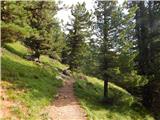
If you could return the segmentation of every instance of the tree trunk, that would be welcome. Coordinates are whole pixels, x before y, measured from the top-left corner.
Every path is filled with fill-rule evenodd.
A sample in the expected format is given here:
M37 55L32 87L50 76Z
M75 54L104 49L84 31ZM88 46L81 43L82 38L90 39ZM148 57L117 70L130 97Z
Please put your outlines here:
M37 57L39 61L40 56L40 52L37 50L36 49L34 56L36 59Z
M107 99L108 97L108 79L107 77L104 81L104 99Z
M142 102L144 106L150 109L151 108L152 100L152 93L150 87L150 85L148 84L143 87L143 90L142 93L143 91L142 95L143 99Z

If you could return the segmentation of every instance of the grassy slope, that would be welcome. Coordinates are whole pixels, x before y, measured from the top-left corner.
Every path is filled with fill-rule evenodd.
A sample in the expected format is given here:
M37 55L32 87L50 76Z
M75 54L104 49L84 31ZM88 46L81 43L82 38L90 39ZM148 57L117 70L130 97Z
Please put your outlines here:
M2 63L2 85L7 91L7 96L17 105L10 108L14 115L21 119L30 120L34 120L39 119L39 113L43 107L48 105L52 100L55 94L57 89L63 82L59 80L56 80L56 76L59 72L54 68L63 69L66 67L57 61L50 59L46 56L41 56L41 61L46 65L38 65L31 61L26 61L28 60L23 59L23 56L29 54L28 49L19 43L12 43L6 45L7 50L3 48ZM91 77L87 77L87 80L82 80L77 76L77 80L75 86L75 92L80 101L81 105L83 106L86 111L88 115L90 120L149 120L154 120L143 108L136 107L136 102L134 98L128 92L121 88L113 84L109 84L109 95L112 99L114 104L112 105L104 105L99 102L103 95L103 85L102 81Z
M62 82L61 80L57 80L56 77L59 73L53 68L65 68L65 66L61 64L57 61L53 61L46 56L42 56L41 60L45 64L43 65L39 65L34 62L23 59L23 55L29 54L27 48L22 45L18 42L19 43L13 43L5 45L7 49L3 49L3 52L1 60L2 60L1 64L2 70L2 80L1 84L3 88L7 90L6 93L10 100L17 104L16 105L11 107L10 109L13 114L20 119L27 119L32 120L39 119L39 113L44 106L46 106L52 101L58 87L61 86Z
M131 95L125 90L111 83L109 83L109 96L111 99L111 101L112 105L103 104L99 101L103 99L103 83L102 81L95 78L89 77L87 77L84 81L84 78L76 77L77 80L75 84L75 93L79 100L82 106L86 111L90 120L154 120L144 108L140 107L133 96Z

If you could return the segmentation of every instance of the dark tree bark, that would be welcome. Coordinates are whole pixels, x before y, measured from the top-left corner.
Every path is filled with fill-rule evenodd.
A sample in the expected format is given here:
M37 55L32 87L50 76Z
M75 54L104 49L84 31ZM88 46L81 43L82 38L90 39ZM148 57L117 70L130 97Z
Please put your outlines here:
M104 99L108 98L108 80L107 77L104 81Z
M107 39L108 33L108 25L106 17L107 19L107 12L108 14L106 7L107 7L107 3L104 3L104 9L103 7L104 11L103 16L104 16L104 20L103 33L104 37L103 40L104 38L103 43L104 44L103 47L104 59L103 57L104 61L104 67L103 65L104 69L103 72L104 72L104 76L103 74L104 80L104 99L107 99L108 97L108 76L106 74L108 73L105 72L108 68L107 58L106 55L107 57L106 53L108 50L107 41L108 43L108 37Z

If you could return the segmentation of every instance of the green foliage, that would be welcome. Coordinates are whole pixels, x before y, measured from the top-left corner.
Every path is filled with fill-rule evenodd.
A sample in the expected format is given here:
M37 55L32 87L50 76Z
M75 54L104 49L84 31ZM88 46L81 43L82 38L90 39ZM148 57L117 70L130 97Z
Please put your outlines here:
M13 42L17 40L23 40L24 38L29 36L29 30L28 29L30 28L25 27L27 28L21 27L18 25L11 23L5 24L7 23L2 22L1 27L1 32L3 33L1 37L2 41L2 45L4 42Z
M148 83L148 79L144 76L138 75L137 71L133 70L129 72L125 72L121 71L119 67L114 67L116 68L112 68L108 69L107 73L108 73L110 77L110 81L128 90L133 88L136 87L141 87L147 84Z
M68 64L70 65L70 69L72 70L76 70L80 69L80 67L82 63L83 59L85 55L86 47L86 40L88 36L89 38L89 28L91 23L90 19L91 15L90 14L87 10L85 6L85 3L80 4L79 2L78 4L74 6L73 5L71 10L72 16L75 18L71 19L71 24L68 24L69 30L69 32L67 42L67 46L68 48L66 49L68 54L67 53L68 59Z
M137 32L137 40L138 52L137 59L136 59L138 64L137 65L138 71L139 69L139 74L147 76L148 80L149 80L148 84L143 87L142 97L143 101L143 104L148 108L155 114L155 118L158 119L159 119L159 115L158 117L160 105L156 100L157 99L159 99L159 68L160 70L159 64L160 58L159 60L160 53L159 44L160 46L159 38L160 30L159 28L160 24L156 21L159 21L160 20L159 16L160 8L160 3L156 1L146 1L148 2L140 1L142 2L138 2L134 3L137 4L138 8L139 8L136 13L136 26L135 28Z
M82 64L80 68L83 73L87 75L98 76L99 74L98 69L98 65L99 65L97 61L98 61L99 57L98 59L99 55L98 57L99 48L94 41L91 41L94 39L90 39L89 44L87 44L86 49L85 56Z
M91 77L84 76L83 78L78 75L75 75L76 80L75 87L75 93L79 100L82 106L85 110L87 112L88 118L90 120L104 120L108 119L113 120L135 120L133 119L140 120L154 120L154 118L149 115L147 111L142 107L132 95L125 90L119 87L112 83L109 83L109 98L111 98L111 102L109 106L109 104L101 103L101 99L103 98L103 83L101 80Z
M137 50L136 52L133 48L134 48L135 41L134 38L133 38L135 34L134 30L135 24L133 21L135 16L135 11L136 13L137 8L138 7L134 6L133 7L129 9L128 14L127 14L123 16L126 19L121 18L121 22L122 22L121 26L126 26L121 30L120 30L119 34L119 38L117 42L118 42L118 47L117 52L119 52L120 53L118 57L118 60L119 64L118 62L121 72L122 70L122 74L124 72L128 72L128 73L132 71L133 70L134 70L135 63L134 61L137 54Z
M50 56L54 56L52 57L58 60L61 60L62 56L62 51L63 49L66 45L65 39L65 35L61 30L60 25L59 27L59 23L55 23L58 25L56 25L52 28L53 32L53 36L54 36L52 39L52 45L51 49L49 53ZM57 21L56 19L55 21Z
M30 36L24 40L25 44L32 49L36 53L40 54L44 54L53 55L54 52L60 56L61 55L61 51L65 44L64 45L64 40L62 31L61 30L58 22L54 17L57 11L57 6L54 1L31 1L26 7L26 9L28 13L27 15L29 23L28 23L35 32L35 33L30 34Z
M135 25L134 20L135 13L137 9L137 6L132 6L128 11L128 13L124 14L123 12L124 6L122 9L121 7L121 12L117 13L117 15L121 13L122 15L120 18L119 16L119 20L121 24L119 24L120 29L119 32L119 36L120 37L116 38L117 47L116 45L117 58L117 67L114 67L108 70L109 74L114 82L128 89L133 87L142 86L146 84L147 84L148 81L149 80L144 77L139 75L135 69L135 59L137 55L137 51L135 50L134 49L135 41L133 37L134 37L135 33L134 29ZM123 29L120 28L123 26Z
M137 55L137 51L135 48L136 41L134 36L136 34L134 29L135 27L134 17L137 10L137 6L133 6L128 9L126 7L127 3L125 3L121 6L117 6L116 2L106 1L98 1L97 5L98 9L95 10L95 14L97 17L97 24L99 29L96 30L100 33L97 36L100 42L96 42L100 47L99 51L97 57L98 55L97 65L98 65L100 69L99 70L101 78L105 79L109 78L111 81L120 85L127 89L131 87L141 86L145 85L148 81L146 78L139 75L138 74L135 68L135 59ZM126 13L123 12L127 9ZM98 15L102 14L102 16Z
M111 30L112 32L113 25L111 24L113 20L113 17L108 17L112 15L112 11L116 10L116 2L112 1L98 1L97 4L97 8L95 12L95 13L97 17L97 23L98 29L96 30L100 33L96 36L100 38L100 44L99 42L100 47L99 60L100 65L99 66L101 71L101 75L103 79L107 79L109 77L107 73L107 69L110 69L108 68L113 67L114 62L113 58L114 60L115 53L110 50L113 49L112 40L109 35Z
M54 17L57 12L58 6L57 8L57 4L53 1L30 1L29 3L24 1L2 1L2 8L1 6L2 16L1 15L2 20L1 29L3 33L2 36L2 45L6 42L22 41L30 48L34 51L37 56L41 53L45 54L52 55L52 57L55 52L58 57L55 58L61 57L62 48L65 46L64 37L63 33L60 28L58 20Z
M31 29L27 24L26 17L26 13L24 9L24 5L23 2L13 1L2 1L1 4L1 13L2 11L1 20L2 18L1 25L1 30L3 34L2 35L2 46L3 44L3 43L8 42L12 42L18 40L22 40L27 37L29 36Z

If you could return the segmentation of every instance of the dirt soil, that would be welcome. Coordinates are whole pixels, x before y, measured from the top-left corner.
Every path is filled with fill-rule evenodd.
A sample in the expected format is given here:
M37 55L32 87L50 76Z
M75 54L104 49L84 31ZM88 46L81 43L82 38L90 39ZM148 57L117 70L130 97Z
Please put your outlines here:
M15 105L12 101L8 99L8 97L5 92L6 92L6 90L0 86L0 119L9 119L13 118L14 120L18 120L18 118L12 114L11 109L11 107L15 106Z
M59 89L59 93L56 99L53 104L53 106L50 106L48 115L51 120L87 120L87 117L84 111L80 106L79 103L76 98L74 94L73 83L74 83L74 79L70 77L66 80L65 81L64 86Z

